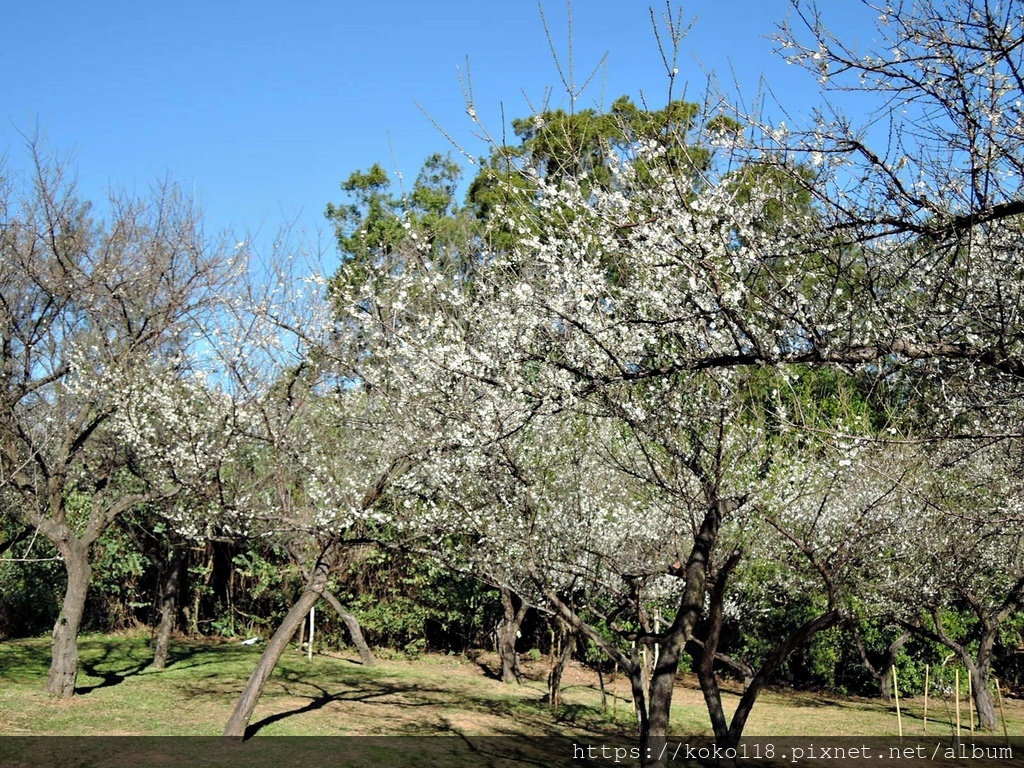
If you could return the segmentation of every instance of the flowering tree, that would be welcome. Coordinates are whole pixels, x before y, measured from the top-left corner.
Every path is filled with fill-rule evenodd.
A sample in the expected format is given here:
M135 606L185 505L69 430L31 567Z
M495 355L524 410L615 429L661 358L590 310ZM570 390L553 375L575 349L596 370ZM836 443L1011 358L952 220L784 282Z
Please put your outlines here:
M594 114L543 112L518 125L523 152L501 146L474 188L474 206L492 227L483 237L439 244L421 209L391 197L379 167L348 182L364 207L329 209L351 258L330 285L339 320L334 342L353 382L401 429L415 459L389 480L394 524L456 541L481 574L547 606L623 664L632 678L645 748L664 740L678 655L703 615L707 587L722 600L732 557L713 561L723 525L754 508L751 499L786 486L787 469L772 470L766 411L743 397L765 365L792 372L808 365L858 373L877 400L876 422L854 434L879 442L881 425L896 430L887 437L920 440L981 431L980 414L1003 435L1011 431L991 417L995 393L1011 391L1020 375L1019 272L1014 262L1014 207L998 196L1013 189L1014 133L980 101L996 91L1007 110L1016 50L1009 17L967 1L968 23L956 25L930 2L882 14L902 29L885 55L853 58L808 14L813 47L788 38L797 58L833 84L833 68L862 73L870 87L884 91L897 81L914 130L930 131L952 162L934 155L913 130L894 130L911 161L874 153L844 122L821 119L804 134L677 105L651 132L625 102L617 123L598 123ZM892 493L856 475L848 425L822 427L793 416L795 428L828 440L833 474L810 483L816 494L793 508L822 510L820 527L762 507L766 520L822 583L829 609L770 656L761 682L794 643L835 618L853 571L828 567L822 553L852 564L859 556L834 544L864 546L864 538L842 534L843 514L829 488L856 490L858 519L907 508L872 502ZM659 662L646 685L639 664L587 615L598 602L592 589L632 607L627 640L659 647ZM675 573L683 580L661 591L675 599L676 612L663 633L645 624L646 591ZM448 209L452 186L443 184L436 216ZM981 44L994 54L980 63L971 58ZM969 145L957 141L962 128L976 131ZM914 417L888 423L889 411Z
M770 470L776 481L767 484L755 503L759 510L741 529L723 537L723 554L712 571L708 615L700 631L699 657L696 666L718 741L736 744L762 687L771 680L787 657L819 631L854 621L854 607L865 603L879 608L871 589L917 561L912 537L906 535L916 517L906 477L918 469L910 457L895 454L883 444L858 442L856 436L836 441L808 440L806 434L797 443L790 444L786 452L777 443L774 452L780 465ZM742 634L755 638L755 648L745 647L729 659L731 668L741 670L745 678L744 692L730 720L725 717L714 669L718 643L727 624L733 624ZM796 614L780 634L773 606Z
M0 373L0 462L5 515L35 527L57 548L67 573L67 586L61 611L53 631L53 657L47 689L60 697L73 695L77 671L77 637L90 577L90 547L121 512L176 495L181 486L169 477L154 482L142 468L130 442L123 441L121 414L137 406L140 396L154 384L186 380L195 351L194 336L216 303L218 292L232 272L228 251L204 238L196 210L173 189L159 189L150 200L112 198L105 219L91 217L88 205L76 199L66 166L35 153L31 179L19 190L12 175L3 174L0 190L0 347L3 355Z
M941 364L946 380L969 379L985 368L1012 381L1022 375L1020 340L1021 278L1013 256L1019 228L1022 152L1020 26L1013 3L931 1L864 9L876 13L876 37L861 50L855 50L827 27L825 16L815 7L796 6L793 24L782 25L778 39L782 53L818 78L826 101L806 126L759 126L749 143L750 156L771 166L814 199L817 220L807 233L806 267L811 267L813 283L823 288L819 302L805 300L791 281L775 280L777 313L788 322L792 340L789 351L764 356L771 362L800 357L809 361L935 371ZM839 93L869 93L878 107L860 123L843 113ZM974 387L955 388L958 396Z
M326 281L315 268L311 272L292 254L264 268L273 278L249 282L233 306L232 334L222 354L235 396L246 414L244 435L245 467L235 470L229 507L245 521L245 535L271 537L287 549L304 574L304 589L277 628L241 694L225 729L225 736L243 737L264 685L310 608L324 595L334 606L338 601L327 591L331 576L348 548L375 543L394 519L385 512L393 484L440 444L436 441L445 434L444 421L416 386L377 377L378 340L335 318L335 310L325 292ZM352 626L349 615L342 610L342 618Z
M913 402L914 417L899 425L903 436L933 442L929 479L917 483L921 495L920 528L914 533L925 564L919 580L904 591L904 606L926 604L924 625L904 614L905 627L950 647L970 670L982 723L990 727L995 721L988 686L988 659L1000 623L1019 609L1019 587L1012 559L1018 545L998 523L1017 495L1001 479L1017 472L1015 441L1021 433L1022 326L1019 251L1024 130L1020 17L1015 3L929 0L874 7L876 34L872 43L858 51L829 29L825 15L814 7L796 9L792 24L782 26L778 39L784 55L817 76L827 101L808 126L764 129L757 145L762 158L771 158L797 183L796 164L812 169L801 186L814 197L822 221L811 241L827 256L841 302L872 324L804 323L805 349L818 359L854 364L869 361L902 401ZM859 92L876 96L877 110L860 125L842 113L837 94ZM970 637L958 637L942 623L943 612L955 605L975 618Z
M741 508L756 482L763 435L743 405L744 370L729 366L633 376L656 361L735 341L714 326L722 302L742 302L742 293L715 293L717 269L736 283L768 245L750 245L767 193L754 182L714 187L702 182L682 188L674 169L658 160L665 148L644 143L634 148L638 159L610 158L609 184L589 189L564 176L552 182L535 174L504 220L519 239L512 248L454 261L442 259L427 245L387 253L362 268L363 283L337 281L344 328L370 351L360 362L363 375L410 415L425 402L445 418L434 427L451 449L435 453L399 482L396 491L417 513L403 524L430 527L443 541L464 544L464 560L491 583L510 587L558 614L622 665L631 679L644 749L656 755L667 732L673 682L680 655L703 612L707 571L722 524ZM676 603L663 631L652 622L652 599ZM634 650L656 646L659 660L645 681L645 666ZM770 244L785 252L785 239L777 236ZM688 306L682 318L666 314Z
M963 663L970 675L979 724L984 728L996 728L997 721L990 680L993 651L1008 620L1019 614L1024 604L1024 543L1021 538L1021 491L1017 472L1005 473L1008 464L1019 468L1019 446L1009 441L982 449L972 446L967 457L949 446L925 454L921 473L909 489L916 508L901 524L906 555L901 566L893 563L885 578L872 580L878 590L873 602L888 609L890 615L907 631L946 647Z

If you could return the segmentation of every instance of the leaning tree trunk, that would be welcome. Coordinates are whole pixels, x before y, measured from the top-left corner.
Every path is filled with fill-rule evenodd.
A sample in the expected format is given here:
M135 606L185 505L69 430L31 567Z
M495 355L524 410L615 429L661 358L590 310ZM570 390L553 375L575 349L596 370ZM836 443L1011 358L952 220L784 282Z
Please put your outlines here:
M184 553L181 547L172 544L171 556L167 575L162 590L160 608L160 620L157 633L153 664L154 669L165 670L168 655L170 636L175 626L178 609L178 599L184 562Z
M89 560L89 546L73 538L61 542L59 546L67 575L67 585L60 613L53 628L52 639L52 658L49 674L47 689L51 694L66 698L74 695L78 669L78 635L84 613L91 572Z
M521 676L521 672L515 647L521 625L528 607L525 601L520 600L520 605L517 610L514 603L514 593L506 587L502 587L500 591L503 608L503 618L497 629L497 644L502 667L501 676L502 683L510 684L514 680L518 682Z
M725 746L734 748L738 745L750 713L762 688L773 678L779 668L792 652L801 646L813 635L840 623L842 616L838 610L833 609L814 618L798 628L776 646L762 664L754 678L743 694L732 718Z
M271 639L258 664L242 692L225 729L224 736L229 737L243 738L251 717L267 681L286 649L288 644L305 619L310 609L320 597L325 589L330 571L335 559L335 548L329 548L320 557L305 590L289 611Z
M366 666L375 666L375 659L371 650L365 639L358 621L356 617L345 610L338 598L331 591L323 590L323 597L333 607L347 627L353 643L359 654L361 662Z

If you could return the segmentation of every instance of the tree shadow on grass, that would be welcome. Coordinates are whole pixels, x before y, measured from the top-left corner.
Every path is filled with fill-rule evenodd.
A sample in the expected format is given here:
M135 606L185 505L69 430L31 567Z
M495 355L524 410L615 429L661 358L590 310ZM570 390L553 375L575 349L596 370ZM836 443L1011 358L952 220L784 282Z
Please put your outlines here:
M120 684L129 677L139 674L150 664L150 658L136 659L129 653L129 659L125 660L131 662L126 665L119 665L112 669L100 669L109 664L115 647L108 644L99 659L87 661L80 660L80 669L90 677L98 678L102 681L95 684L83 686L76 686L75 695L86 695L96 690L110 687Z
M191 669L211 665L222 665L226 662L247 661L251 660L252 652L249 648L236 645L222 644L200 647L180 646L171 648L168 654L166 668L178 670Z
M443 689L436 689L382 682L376 682L363 686L363 690L352 690L330 693L321 686L305 681L304 685L314 688L318 694L311 698L309 703L298 708L270 715L248 726L244 738L248 739L264 728L278 721L318 710L333 702L346 701L357 701L366 702L377 698L414 693L418 695L425 693L444 693ZM419 701L392 701L387 703L392 706L409 707L429 707L436 706L436 702L427 699ZM285 692L291 696L297 696L286 688Z
M51 658L50 644L34 640L28 641L14 641L4 642L0 656L0 677L7 681L24 682L41 676L45 677Z
M332 692L321 685L298 676L289 675L283 693L290 698L308 699L308 703L267 716L247 726L244 738L248 739L277 722L319 710L333 703L360 702L368 706L367 715L371 717L374 705L383 707L457 710L466 714L481 713L502 718L500 722L490 724L487 730L497 736L522 737L524 730L537 736L551 738L563 736L565 726L570 725L579 730L605 733L602 724L591 722L599 713L594 707L584 704L563 704L556 716L541 695L534 698L509 699L470 694L445 687L392 681L361 679L353 682L353 688ZM410 723L415 735L426 736L450 735L455 732L445 717L442 724L433 718L430 722ZM396 732L394 736L411 734ZM501 723L507 723L507 732Z
M99 678L99 683L76 686L75 694L87 694L97 689L113 686L142 671L150 661L144 646L134 639L81 637L78 642L79 648L79 670L89 677ZM0 678L14 682L28 682L46 678L52 659L51 643L38 638L33 639L4 642L0 656Z
M101 643L102 651L97 655L94 642L87 640L83 642L80 658L80 668L88 676L101 679L99 683L76 687L75 694L80 695L88 694L98 689L111 687L120 684L128 678L142 673L149 668L153 660L153 652L148 643L137 639L121 639L114 637L103 637ZM174 649L168 654L167 669L186 661L202 653L206 649L185 647ZM207 663L212 663L216 659L210 659Z

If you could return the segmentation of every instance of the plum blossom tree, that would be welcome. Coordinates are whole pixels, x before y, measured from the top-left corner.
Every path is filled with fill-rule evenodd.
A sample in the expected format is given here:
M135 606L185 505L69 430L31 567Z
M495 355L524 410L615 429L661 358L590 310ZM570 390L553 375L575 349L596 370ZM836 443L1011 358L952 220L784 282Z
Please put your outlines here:
M982 448L972 446L967 457L950 445L926 454L923 472L911 488L917 510L901 524L913 546L913 557L905 559L904 568L894 567L887 578L872 580L878 587L877 604L888 607L891 616L908 631L946 647L967 668L980 727L994 729L997 723L991 681L993 651L1008 620L1019 614L1024 604L1024 543L1021 538L1021 492L1018 472L1006 473L1007 465L1020 466L1019 446L1013 440Z
M663 182L646 191L628 160L615 160L609 186L586 190L564 177L554 183L535 177L529 205L518 204L507 220L522 240L514 249L480 255L470 270L451 268L427 249L404 254L398 266L393 251L364 270L365 282L337 295L345 328L372 351L361 363L409 413L426 401L446 417L448 451L438 452L399 481L394 492L420 511L405 524L432 527L444 541L464 544L464 558L491 583L506 585L551 610L616 660L630 675L644 749L659 755L658 740L666 738L674 677L680 655L704 610L707 571L721 525L740 509L757 480L763 432L751 425L741 397L746 375L740 366L633 377L652 358L706 349L719 335L714 326L716 298L704 265L742 273L747 246L739 235L752 230L764 204L764 191L726 187L681 190L676 178L655 161L642 165L643 179ZM676 602L663 631L652 625L652 598ZM658 662L645 681L645 666L631 649L658 644ZM660 321L682 294L694 309L686 319ZM641 145L636 152L660 154L662 147ZM593 612L603 603L609 613L602 617ZM673 282L673 268L685 276Z
M1020 26L1014 3L929 0L863 8L875 16L875 37L858 51L826 26L826 15L815 6L795 5L792 22L782 25L777 39L783 55L819 78L825 103L805 125L770 126L749 118L749 156L775 169L814 200L817 219L806 233L805 281L820 287L818 301L798 291L796 282L774 278L778 317L785 319L792 341L788 351L757 350L768 361L804 360L847 365L873 364L906 372L937 371L945 380L971 382L943 394L963 400L949 404L954 413L972 405L973 380L983 371L1012 383L1021 377L1021 275L1014 256L1020 229L1022 152ZM843 113L840 95L856 91L873 100L874 110L860 122Z
M242 692L224 731L226 736L243 737L264 685L305 616L322 595L335 604L328 590L330 578L347 548L377 542L381 529L396 523L387 512L393 484L440 444L447 418L423 398L423 390L403 381L377 377L378 340L337 319L321 272L291 254L262 267L273 279L248 283L234 310L234 335L224 354L235 395L247 413L244 437L248 465L235 473L230 506L245 519L246 534L272 537L291 553L305 576L302 592L277 628Z
M220 291L233 273L229 250L204 235L196 207L172 187L158 188L149 199L112 197L101 219L76 197L68 165L32 149L31 177L20 186L12 173L0 174L0 352L0 475L5 486L4 514L35 528L55 545L68 575L63 605L54 629L48 690L59 697L74 694L77 671L77 638L90 579L90 547L119 514L178 494L181 486L171 478L152 479L141 468L135 450L121 438L119 416L136 405L140 393L154 382L185 381L195 352L195 335L214 311Z
M1021 297L1024 286L1019 263L1024 137L1020 11L1014 3L928 0L864 8L876 17L874 41L858 50L828 28L826 15L814 6L799 7L777 36L783 54L818 77L827 101L808 126L763 130L757 149L776 160L778 169L793 169L799 161L815 169L802 186L813 196L822 219L814 241L831 264L837 284L847 276L841 299L871 321L871 327L808 325L807 346L821 359L877 365L880 380L898 381L904 401L914 401L915 417L899 426L905 436L935 441L928 478L917 482L922 505L915 534L924 562L917 580L903 592L903 605L925 609L901 615L905 627L948 646L970 670L983 726L995 723L988 683L988 660L1000 623L1019 609L1020 595L1013 558L1019 546L1000 523L1015 504L1016 491L1004 485L1018 467L1016 442L1021 434ZM863 92L874 98L877 109L859 124L842 113L838 93ZM959 637L943 623L944 612L956 606L975 619L967 637Z
M909 569L917 560L912 537L906 535L907 521L914 518L914 501L907 479L919 469L911 456L894 454L886 444L859 442L858 438L815 440L805 434L785 451L776 443L773 452L779 465L770 470L775 476L753 502L758 512L745 520L743 528L722 536L723 552L710 574L709 607L700 632L699 655L696 668L718 742L737 744L761 689L771 680L788 656L817 633L854 619L854 608L870 598L868 586L884 581L884 571ZM718 644L729 622L757 637L757 653L739 651L728 666L745 672L744 692L730 719L726 720L714 667ZM775 606L801 607L799 618L781 632L759 619Z
M679 654L703 615L708 586L721 602L733 558L712 562L723 525L754 508L752 498L786 486L786 469L773 469L766 414L740 395L768 365L785 375L809 367L859 375L879 407L858 430L790 418L798 433L822 436L834 461L827 478L814 478L815 497L794 497L794 511L820 511L816 526L765 508L765 519L823 586L827 611L792 638L834 621L855 574L885 575L859 566L866 538L842 534L848 511L829 488L844 488L855 500L853 514L877 534L894 510L911 520L903 491L856 473L857 440L936 440L947 436L1012 435L1019 422L1021 273L1014 258L1018 233L1015 88L1018 56L1013 19L1003 7L969 0L959 5L922 2L882 13L884 52L855 58L808 13L802 16L816 42L808 47L783 33L796 58L832 86L845 71L863 75L868 87L897 99L910 117L893 116L895 145L875 154L845 120L822 113L806 133L725 117L726 109L687 112L683 131L616 133L614 141L596 138L565 114L541 113L522 125L528 137L561 136L582 155L548 163L495 147L495 164L479 191L498 237L483 238L453 260L416 238L415 222L398 211L388 223L411 232L362 258L357 279L336 284L343 334L359 341L358 368L401 414L444 414L432 436L450 447L404 477L397 487L411 505L434 504L437 528L459 519L501 584L518 565L520 585L622 663L634 681L644 747L666 737L672 682ZM678 571L677 610L664 633L646 628L634 594L632 640L659 645L659 661L647 686L634 659L595 629L571 598L597 567L606 568L591 583L611 592L610 582L650 583ZM611 514L612 529L575 547L583 522L557 528L565 497L591 520ZM627 477L625 496L601 501L592 488L572 481L581 465L603 485ZM647 553L650 569L629 572L635 545ZM644 532L635 541L623 533L631 524ZM572 437L580 428L597 446ZM884 37L893 19L899 34Z

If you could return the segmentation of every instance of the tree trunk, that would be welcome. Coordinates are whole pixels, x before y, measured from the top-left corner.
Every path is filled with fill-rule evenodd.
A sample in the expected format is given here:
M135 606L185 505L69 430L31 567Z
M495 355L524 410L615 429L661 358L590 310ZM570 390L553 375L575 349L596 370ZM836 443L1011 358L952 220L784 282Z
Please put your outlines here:
M727 668L733 672L740 681L743 689L749 686L755 674L755 670L743 660L724 653L719 652L714 655L713 662ZM691 638L687 645L687 650L694 659L703 658L705 642L698 638Z
M565 670L571 658L575 645L575 637L569 625L559 619L559 624L561 636L561 652L553 665L548 678L548 695L549 703L553 711L557 714L561 701L561 681Z
M336 550L332 546L322 553L302 595L292 607L271 639L258 664L242 692L225 729L224 736L229 737L244 738L250 719L267 681L297 630L304 621L310 609L320 597L326 586L330 570L334 563Z
M200 618L202 596L204 592L210 585L212 579L215 562L215 553L212 542L207 542L206 547L207 558L205 568L201 572L203 575L203 581L202 588L197 588L193 585L193 602L189 626L189 635L196 636L200 634L199 622Z
M885 656L878 667L872 664L855 625L852 620L847 622L849 630L853 636L864 667L878 684L881 697L886 701L890 701L893 697L892 682L892 671L897 655L912 635L911 630L906 629L888 645Z
M1016 597L1011 596L1006 605L997 616L984 616L982 610L975 608L981 622L979 644L976 656L971 653L968 647L956 641L945 632L938 610L934 608L931 611L935 629L933 633L917 625L912 625L901 622L906 628L930 639L938 641L954 652L964 664L970 674L974 700L979 724L982 729L992 730L998 725L993 697L988 685L991 663L991 658L1000 623L1018 604ZM1024 587L1023 578L1018 588Z
M721 699L721 693L714 672L714 663L718 655L717 650L724 622L724 597L729 576L742 556L741 550L735 550L719 571L711 586L706 638L702 644L697 666L697 674L717 742L725 742L728 737L728 726ZM744 675L744 690L748 688L754 677L752 672L748 678Z
M528 607L524 601L520 600L519 609L515 607L515 597L513 592L505 586L500 589L503 608L503 618L496 631L497 639L497 645L502 667L501 678L503 683L509 684L514 681L519 682L521 677L518 655L515 647L521 625Z
M772 678L780 666L792 652L802 645L813 635L839 623L842 617L839 611L833 609L807 622L792 633L775 647L772 652L762 664L751 683L744 692L733 715L725 743L726 747L736 747L742 735L748 717L760 691Z
M157 632L153 664L154 669L161 670L166 668L170 637L176 623L178 607L178 599L184 562L184 553L181 547L171 544L171 554L167 576L163 585L160 608L160 620Z
M893 698L893 682L892 678L894 665L899 652L910 638L912 634L909 629L905 631L893 641L888 647L881 671L877 678L882 699L890 702Z
M323 596L339 615L349 631L353 643L359 653L360 659L364 666L375 666L375 659L371 650L365 639L358 621L356 617L345 610L338 598L331 591L324 590Z
M989 684L989 678L990 666L987 659L982 663L980 659L977 663L968 657L964 657L963 660L971 677L972 690L978 724L981 729L992 730L997 727L996 707Z
M647 746L650 729L649 725L647 692L644 682L644 675L642 666L636 661L625 670L629 678L634 707L637 717L637 726L640 739L640 747L643 753Z
M50 693L63 698L74 696L78 667L78 654L77 639L85 607L91 572L89 560L89 547L74 539L60 542L59 550L63 558L67 577L67 586L61 610L52 632L52 657L47 688Z
M680 600L679 609L671 626L658 640L662 643L662 651L651 682L650 704L645 706L648 696L644 688L642 667L635 658L627 657L597 631L581 619L546 583L533 563L527 563L528 574L555 612L575 630L585 635L614 660L618 662L630 677L633 697L637 709L642 765L659 767L667 765L667 757L661 751L667 741L672 694L679 657L703 612L708 563L715 544L722 519L745 503L745 497L716 500L709 504L685 566L671 572L684 579L685 587ZM708 498L715 498L715 489L708 489Z
M683 571L685 584L678 611L672 625L661 640L661 652L651 680L648 714L649 731L646 740L642 740L642 765L660 768L666 765L665 748L669 734L671 703L679 658L703 612L709 563L716 543L721 523L726 514L738 508L743 502L738 499L715 500L708 507ZM708 497L715 498L712 491Z
M979 724L982 729L991 730L997 727L995 704L989 682L992 654L998 635L1000 620L996 618L985 621L979 644L976 663L968 663L967 667L972 679L973 696L975 703Z

